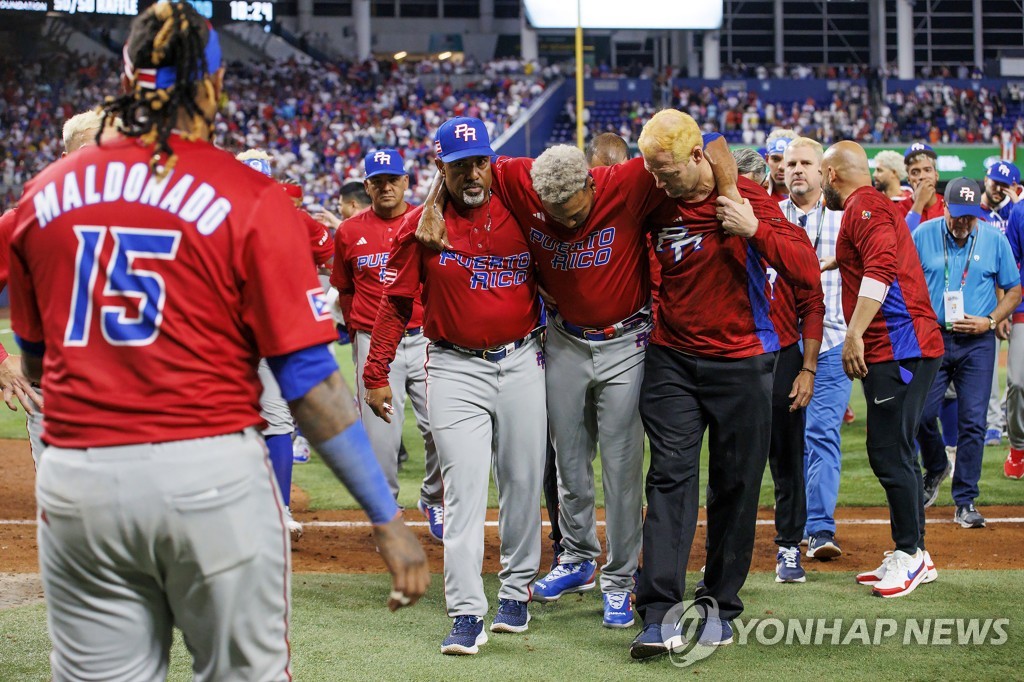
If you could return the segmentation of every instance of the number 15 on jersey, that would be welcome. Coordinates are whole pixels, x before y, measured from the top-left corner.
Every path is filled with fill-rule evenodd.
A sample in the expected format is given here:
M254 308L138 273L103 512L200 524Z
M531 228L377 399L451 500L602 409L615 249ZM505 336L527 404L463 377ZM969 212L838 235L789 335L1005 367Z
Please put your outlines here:
M135 267L135 259L175 260L182 235L179 231L143 228L92 226L78 225L73 228L78 241L70 314L63 343L67 346L88 346L90 339L98 274L101 269L105 270L106 280L101 294L105 298L128 298L137 300L137 306L115 305L101 305L99 323L104 339L112 345L143 346L153 343L159 334L167 292L164 278L156 272ZM107 261L102 263L105 241L109 238L113 240L113 247Z

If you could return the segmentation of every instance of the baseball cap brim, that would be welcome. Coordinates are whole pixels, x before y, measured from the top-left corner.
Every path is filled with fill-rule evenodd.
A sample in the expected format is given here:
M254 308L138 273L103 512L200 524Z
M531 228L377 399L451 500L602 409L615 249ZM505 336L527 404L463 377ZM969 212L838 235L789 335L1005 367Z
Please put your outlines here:
M446 154L442 154L440 158L442 162L447 163L466 158L473 157L485 156L489 158L496 155L489 145L484 145L456 150Z
M400 171L394 169L387 168L383 169L376 170L366 175L366 179L381 175L407 176L410 174L404 168Z
M988 213L978 206L965 205L947 204L947 208L950 214L954 218L958 218L966 216L973 216L984 220L988 218Z

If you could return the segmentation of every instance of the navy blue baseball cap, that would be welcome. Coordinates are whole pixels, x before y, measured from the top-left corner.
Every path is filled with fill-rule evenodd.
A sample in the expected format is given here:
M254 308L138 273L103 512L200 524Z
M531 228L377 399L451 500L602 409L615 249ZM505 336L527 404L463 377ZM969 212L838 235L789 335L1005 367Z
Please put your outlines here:
M924 154L930 157L934 160L937 160L937 155L933 148L926 144L918 142L910 145L904 152L904 157L905 163L912 156L918 154Z
M379 175L385 174L392 175L406 175L408 174L405 168L403 158L397 150L392 148L382 148L369 153L364 160L364 170L366 179Z
M986 177L992 181L1007 185L1012 185L1020 182L1020 171L1014 164L1007 161L999 161L989 166L986 173Z
M987 219L988 215L981 207L982 190L976 182L969 178L962 177L954 179L947 184L944 197L950 216L954 218L970 216Z
M486 126L480 119L469 117L457 117L449 120L440 126L435 136L435 150L438 158L445 163L465 158L481 156L491 157L495 154L490 145Z
M785 137L781 137L774 140L767 144L765 157L775 154L783 154L788 146L790 145L793 140Z

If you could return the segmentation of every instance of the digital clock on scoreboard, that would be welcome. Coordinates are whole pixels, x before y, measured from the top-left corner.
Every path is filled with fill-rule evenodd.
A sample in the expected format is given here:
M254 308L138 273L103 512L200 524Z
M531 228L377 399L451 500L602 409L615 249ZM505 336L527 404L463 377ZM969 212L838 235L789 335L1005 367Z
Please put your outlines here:
M233 0L229 2L230 10L230 19L234 21L247 21L265 23L269 23L273 21L274 17L273 6L273 2L248 2L245 0Z

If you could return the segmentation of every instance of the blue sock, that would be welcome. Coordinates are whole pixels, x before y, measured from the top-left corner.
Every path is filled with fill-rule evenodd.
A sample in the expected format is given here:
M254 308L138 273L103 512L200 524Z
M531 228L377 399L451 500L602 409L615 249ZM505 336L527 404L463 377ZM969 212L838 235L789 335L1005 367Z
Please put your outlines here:
M942 435L944 444L948 447L957 445L958 431L958 403L957 399L948 400L944 399L940 409L940 413L939 417L942 429Z
M265 440L269 453L269 458L282 494L283 501L286 506L290 506L290 491L292 476L293 461L292 442L291 434L282 434L278 435L265 436Z

